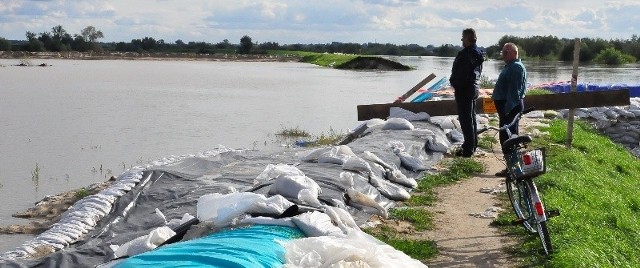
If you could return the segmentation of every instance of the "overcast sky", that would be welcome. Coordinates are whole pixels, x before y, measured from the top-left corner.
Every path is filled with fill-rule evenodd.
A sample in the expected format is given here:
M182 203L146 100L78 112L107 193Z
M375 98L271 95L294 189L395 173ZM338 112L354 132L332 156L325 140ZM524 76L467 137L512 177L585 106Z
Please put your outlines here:
M60 25L71 34L79 33L82 28L91 25L102 31L106 37L100 41L129 41L147 36L173 44L178 38L184 41L202 41L216 43L226 39L237 44L243 35L248 35L257 43L272 41L282 44L303 43L354 42L359 43L369 42L423 45L460 44L460 33L463 28L472 27L477 30L480 46L488 46L496 43L500 37L506 34L519 36L554 35L561 38L596 37L607 39L630 39L634 33L640 35L640 0L603 1L599 0L570 0L506 1L502 0L474 1L450 0L321 0L314 1L296 0L118 0L40 0L36 1L0 0L0 38L24 40L26 30L37 33L50 31L53 26Z

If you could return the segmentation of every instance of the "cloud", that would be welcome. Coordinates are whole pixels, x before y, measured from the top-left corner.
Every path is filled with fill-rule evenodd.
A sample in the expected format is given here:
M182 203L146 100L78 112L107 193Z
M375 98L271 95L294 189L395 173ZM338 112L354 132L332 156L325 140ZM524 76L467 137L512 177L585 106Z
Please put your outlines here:
M273 41L281 43L301 43L341 41L348 42L366 42L415 43L423 45L434 44L457 43L462 28L472 27L477 29L481 45L491 45L504 35L555 35L559 37L582 37L629 38L640 30L640 3L636 0L603 1L599 0L568 1L548 0L524 0L507 2L499 0L474 1L458 0L441 1L417 0L336 0L314 1L284 0L193 0L189 1L165 0L110 0L80 0L76 1L62 0L36 1L2 0L0 4L0 34L9 39L23 39L26 31L41 32L50 31L53 26L62 25L69 33L77 33L90 24L105 33L104 41L127 41L148 36L156 39L218 42L224 39L235 40L246 34L256 40Z

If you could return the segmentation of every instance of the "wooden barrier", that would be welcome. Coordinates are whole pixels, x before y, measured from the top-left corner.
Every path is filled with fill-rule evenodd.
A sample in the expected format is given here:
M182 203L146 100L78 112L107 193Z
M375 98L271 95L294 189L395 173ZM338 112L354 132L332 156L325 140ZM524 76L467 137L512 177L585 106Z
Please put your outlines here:
M585 92L576 92L556 94L538 95L526 96L524 100L525 108L533 107L537 110L552 110L593 107L630 105L628 89L622 90L603 91ZM386 119L389 115L389 108L394 107L399 107L414 112L425 112L432 116L440 116L457 114L457 108L454 100L444 100L442 101L430 101L418 103L395 103L379 104L361 105L357 106L358 120L361 121L377 118L381 118ZM491 100L486 98L479 98L476 103L476 113L495 113L495 107L490 107Z

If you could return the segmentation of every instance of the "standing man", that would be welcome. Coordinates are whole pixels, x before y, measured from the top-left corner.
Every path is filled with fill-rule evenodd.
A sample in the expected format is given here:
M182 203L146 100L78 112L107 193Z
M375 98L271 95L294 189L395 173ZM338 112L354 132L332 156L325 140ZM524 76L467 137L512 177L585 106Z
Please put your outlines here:
M482 71L482 64L484 60L484 54L476 45L477 38L474 28L463 29L461 40L464 48L458 53L453 63L452 72L449 82L454 89L454 93L461 129L464 137L464 141L460 149L454 153L456 156L471 157L475 151L477 146L477 128L475 108L475 102L478 97L479 82Z
M503 47L501 52L503 59L506 64L499 76L494 88L492 96L498 113L500 127L509 124L519 112L523 111L524 107L523 100L526 89L526 70L519 58L518 53L518 47L513 43L506 43ZM501 146L508 138L506 131L500 131L499 136ZM516 123L508 129L514 134L518 134L518 126L519 122L514 122ZM496 176L503 177L507 177L507 170L505 169L495 174Z

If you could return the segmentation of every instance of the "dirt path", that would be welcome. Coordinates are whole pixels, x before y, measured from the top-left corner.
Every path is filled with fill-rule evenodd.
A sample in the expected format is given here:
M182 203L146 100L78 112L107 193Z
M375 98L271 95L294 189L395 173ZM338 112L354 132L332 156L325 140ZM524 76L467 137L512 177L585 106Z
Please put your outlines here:
M498 189L504 189L503 179L493 175L505 167L491 152L473 157L478 161L483 162L487 168L485 172L470 179L437 189L438 201L435 206L430 208L435 214L435 229L424 234L428 239L436 241L440 254L436 259L426 264L430 267L515 267L504 250L515 244L513 240L500 233L497 228L490 226L498 210L510 208L500 208L495 194L486 193Z

